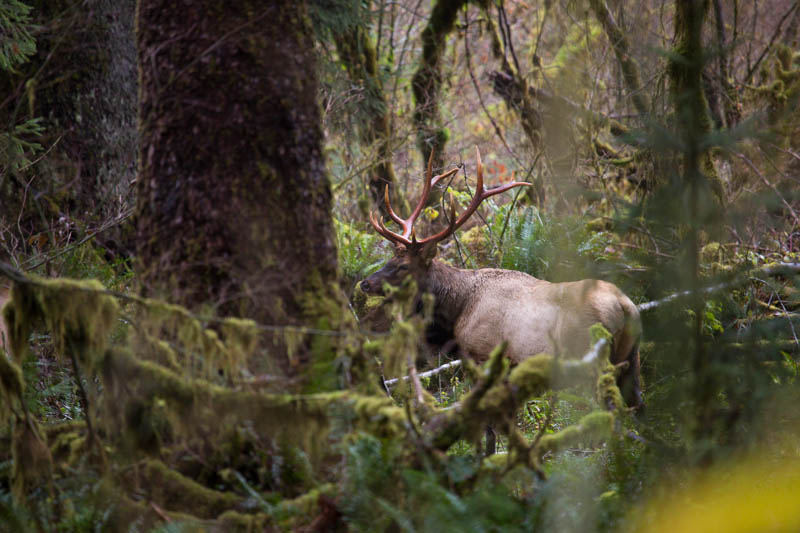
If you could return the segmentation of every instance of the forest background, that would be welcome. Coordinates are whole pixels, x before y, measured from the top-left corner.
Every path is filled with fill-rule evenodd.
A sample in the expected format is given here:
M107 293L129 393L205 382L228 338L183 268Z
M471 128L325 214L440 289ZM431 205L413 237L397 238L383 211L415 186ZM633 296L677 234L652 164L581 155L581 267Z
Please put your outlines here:
M0 299L5 302L0 363L0 522L8 531L452 530L489 531L791 530L799 527L798 321L800 2L731 0L387 1L314 0L286 3L138 0L3 0L0 4L2 95L0 118ZM606 351L592 362L570 365L549 353L510 369L499 349L483 368L467 362L424 378L417 373L449 362L449 353L430 353L422 340L427 316L412 312L414 286L403 286L385 300L369 299L355 286L393 254L367 222L370 211L384 212L384 189L402 214L416 200L429 154L436 172L461 166L448 188L462 211L474 192L474 146L482 152L489 184L521 179L534 185L487 201L473 221L441 247L440 256L455 266L513 268L553 282L593 277L614 282L640 306L645 332L641 350L646 409L634 414L620 405ZM435 231L447 223L440 190L425 211L424 224ZM491 420L500 430L500 454L484 456L483 428ZM383 380L410 374L387 394Z

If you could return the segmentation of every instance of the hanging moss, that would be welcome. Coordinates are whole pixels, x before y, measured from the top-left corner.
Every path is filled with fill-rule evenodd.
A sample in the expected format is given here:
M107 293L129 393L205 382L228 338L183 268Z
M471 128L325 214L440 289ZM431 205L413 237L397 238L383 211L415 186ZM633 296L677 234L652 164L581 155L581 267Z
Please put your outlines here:
M12 475L12 490L16 501L24 501L28 491L38 486L49 486L52 481L52 458L49 449L43 439L38 424L31 418L27 416L15 420L12 438L12 456L14 463Z
M96 280L80 281L68 279L48 279L32 277L30 283L13 285L11 298L4 308L4 317L8 325L11 349L17 364L21 362L27 349L28 338L34 326L44 323L51 332L57 356L64 357L68 350L74 350L79 363L91 369L94 365L95 358L104 352L109 331L116 323L118 304L114 298L104 293L104 287Z
M150 500L156 502L165 509L172 511L185 512L201 518L215 518L226 510L238 508L243 504L243 498L233 493L214 490L207 488L167 467L163 462L156 460L147 460L137 467L135 476L137 484L148 489L148 496Z
M20 366L0 352L0 398L3 401L1 405L6 408L0 409L0 423L5 422L6 416L9 412L8 408L15 406L23 399L24 380L22 370Z

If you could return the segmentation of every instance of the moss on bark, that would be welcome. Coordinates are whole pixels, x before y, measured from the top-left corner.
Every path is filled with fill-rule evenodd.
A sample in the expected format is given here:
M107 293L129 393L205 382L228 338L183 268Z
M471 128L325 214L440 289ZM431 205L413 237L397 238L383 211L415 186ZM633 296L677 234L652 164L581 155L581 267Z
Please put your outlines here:
M358 23L350 26L340 33L336 33L334 37L339 55L345 65L352 80L361 85L365 91L365 102L368 119L366 124L361 125L361 141L367 145L377 144L377 160L369 172L369 189L374 204L384 215L388 217L383 199L386 185L390 190L390 197L393 201L393 205L397 205L396 180L392 160L390 120L389 111L378 66L377 52L367 29Z
M671 52L667 67L674 115L687 146L698 146L700 137L711 132L713 125L708 102L705 95L702 76L704 60L704 52L702 42L702 29L710 3L709 0L678 0L675 5L675 44ZM725 201L725 193L723 184L716 169L711 150L706 148L697 155L700 170L712 192L722 205ZM695 155L687 154L684 164L688 171L693 165L690 160Z
M139 111L141 141L137 236L141 275L146 293L163 296L194 309L209 302L218 313L250 317L264 324L317 326L323 318L333 330L348 325L348 314L341 312L344 300L337 286L337 258L330 210L332 197L321 149L322 140L312 37L304 3L263 3L241 0L223 5L209 0L198 2L169 2L162 0L141 0L136 15L141 87ZM286 358L287 339L277 334L270 359L273 370L299 375L311 357L308 338L302 340L297 357Z
M434 169L442 168L444 164L443 157L444 147L449 137L449 133L442 123L439 102L441 87L443 79L442 70L442 62L446 49L447 37L454 27L459 10L467 4L467 0L437 0L434 4L428 22L421 36L422 50L418 68L412 79L412 88L415 101L414 120L417 130L417 145L424 162L433 150L434 156Z

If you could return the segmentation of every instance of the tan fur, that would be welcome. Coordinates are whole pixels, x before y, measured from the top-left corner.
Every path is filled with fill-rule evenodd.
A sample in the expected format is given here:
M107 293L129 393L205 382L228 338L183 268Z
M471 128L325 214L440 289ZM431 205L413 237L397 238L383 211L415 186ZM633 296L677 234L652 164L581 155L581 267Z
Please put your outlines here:
M383 268L362 282L362 290L378 293L384 282L397 286L408 273L414 277L422 290L435 296L435 321L440 329L449 333L463 351L479 362L485 360L493 349L503 341L508 343L506 355L515 363L542 352L569 358L581 358L591 347L590 327L600 322L612 335L611 363L628 362L628 368L620 380L620 386L626 388L626 401L632 406L641 404L638 345L641 334L641 326L639 314L633 302L613 284L599 280L585 280L561 283L551 283L517 271L494 269L467 270L455 268L436 260L398 250L397 255Z
M532 184L514 181L497 187L484 188L480 154L476 146L477 186L468 208L457 218L451 196L450 225L436 234L421 239L414 231L413 225L423 210L433 185L438 181L455 173L454 169L436 177L432 176L432 152L428 164L422 194L416 206L407 219L400 218L391 207L387 187L385 201L391 219L402 228L401 234L388 230L381 219L370 213L370 222L378 233L396 245L395 255L384 267L360 283L365 293L382 293L384 282L397 287L409 275L415 280L420 291L431 293L435 299L433 323L426 334L429 343L447 346L454 339L462 351L480 361L489 357L490 351L504 341L508 342L507 355L514 363L543 352L568 358L582 357L590 348L590 326L600 322L613 336L611 362L628 364L617 381L629 406L641 406L638 345L641 332L639 313L631 300L612 284L597 279L563 283L550 283L520 272L495 269L461 270L435 260L437 245L465 223L484 199L512 188Z
M564 283L552 283L518 272L493 269L483 269L475 271L467 287L468 300L455 323L454 335L462 348L479 360L487 357L493 348L503 341L508 341L507 355L512 361L517 362L536 354L544 352L568 358L582 357L589 349L591 343L589 327L601 322L614 336L612 362L617 363L626 360L640 333L639 316L632 302L613 284L597 280L586 280Z

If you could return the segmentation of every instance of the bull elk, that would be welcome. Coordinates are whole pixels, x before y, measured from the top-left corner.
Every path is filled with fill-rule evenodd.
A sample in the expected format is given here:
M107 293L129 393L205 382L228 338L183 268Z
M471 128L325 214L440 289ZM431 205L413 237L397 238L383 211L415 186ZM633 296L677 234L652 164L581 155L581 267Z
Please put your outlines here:
M379 270L360 283L361 290L369 294L382 294L384 282L397 287L409 274L415 280L420 291L432 294L434 298L433 317L427 339L441 346L448 341L457 343L459 349L478 361L487 359L492 349L507 340L507 355L514 364L533 355L544 352L570 358L580 357L590 349L590 326L600 322L612 335L611 363L627 363L617 381L629 407L639 407L642 403L640 384L639 344L641 329L639 314L633 302L613 284L599 280L553 283L516 271L488 268L473 270L455 268L436 259L437 244L448 237L464 224L486 198L529 183L513 181L498 187L484 188L482 164L477 146L477 187L470 204L460 216L456 217L454 202L451 195L449 225L438 233L421 239L417 238L413 226L423 209L433 186L438 182L455 174L458 167L432 178L432 155L428 163L422 195L408 219L400 218L391 207L387 188L385 199L387 213L402 229L402 233L391 232L374 213L370 213L370 222L378 233L395 245L395 255Z

